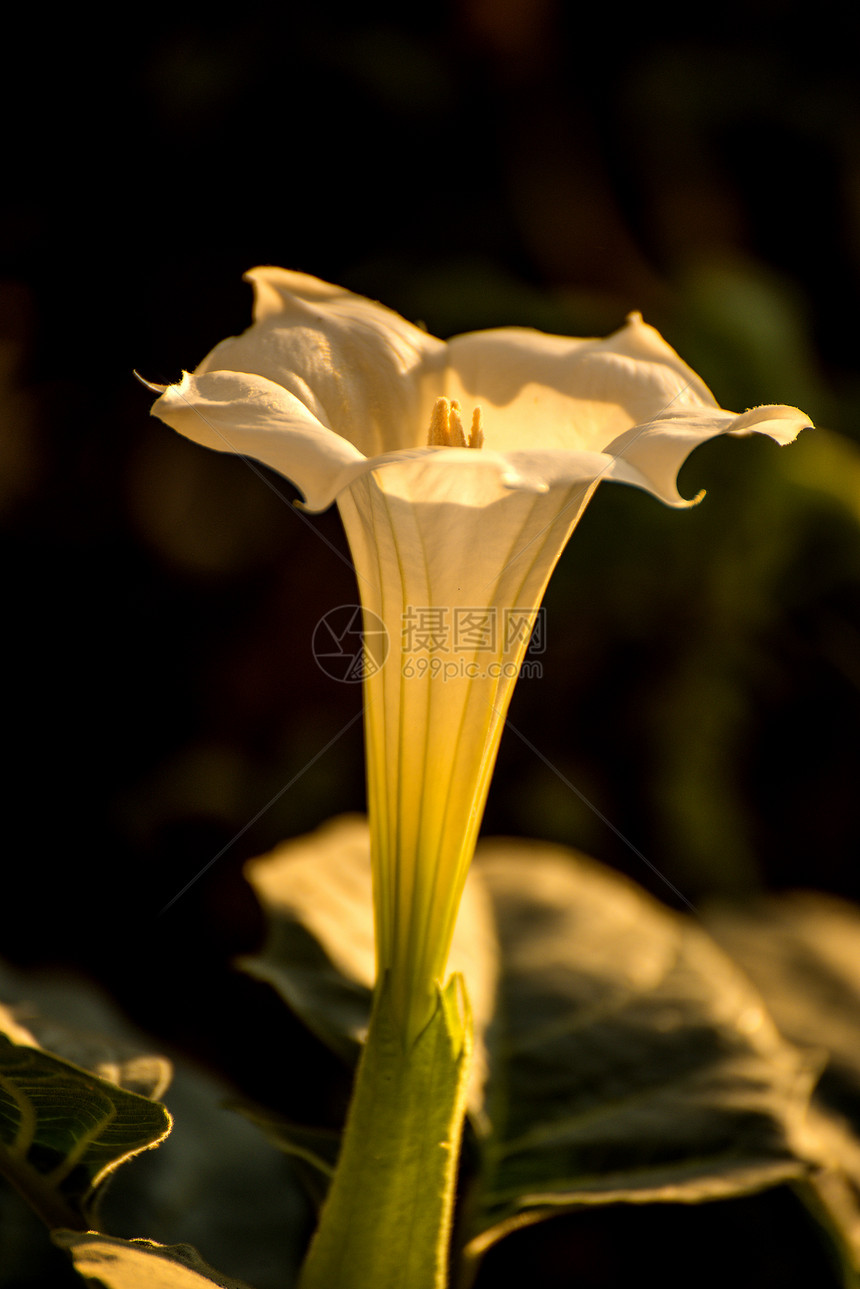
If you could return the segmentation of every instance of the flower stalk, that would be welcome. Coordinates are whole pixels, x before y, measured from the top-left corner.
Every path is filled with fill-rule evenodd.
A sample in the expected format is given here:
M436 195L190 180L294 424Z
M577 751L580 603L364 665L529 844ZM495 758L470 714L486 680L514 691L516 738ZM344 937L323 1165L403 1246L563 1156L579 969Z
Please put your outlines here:
M391 995L386 980L377 992L371 1024L359 1066L341 1153L319 1225L300 1275L298 1289L443 1289L447 1283L448 1252L471 1043L471 1020L461 977L456 976L436 997L436 1005L426 1027L410 1046L404 1046L402 1031L391 1010Z

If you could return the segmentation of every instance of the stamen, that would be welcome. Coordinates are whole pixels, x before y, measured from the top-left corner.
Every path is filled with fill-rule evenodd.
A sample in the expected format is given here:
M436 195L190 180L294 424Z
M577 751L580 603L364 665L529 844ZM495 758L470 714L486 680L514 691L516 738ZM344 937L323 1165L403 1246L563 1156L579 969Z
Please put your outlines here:
M479 449L484 443L481 408L477 406L473 411L468 442L464 431L459 401L438 397L432 409L428 437L428 446L465 447Z
M452 446L459 446L466 447L466 440L462 422L460 403L456 400L452 400L450 406L450 433Z
M436 401L432 410L428 439L428 446L465 447L466 442L459 413L459 406L456 402L452 404L446 397L440 397Z

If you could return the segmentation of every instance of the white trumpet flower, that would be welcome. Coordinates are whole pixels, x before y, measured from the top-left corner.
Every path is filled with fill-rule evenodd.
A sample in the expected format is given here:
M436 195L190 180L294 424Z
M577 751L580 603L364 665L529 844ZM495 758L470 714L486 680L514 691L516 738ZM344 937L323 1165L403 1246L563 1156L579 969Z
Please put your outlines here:
M637 313L607 339L573 339L511 327L438 340L377 303L304 274L262 267L248 274L256 296L253 326L218 345L195 371L162 391L152 411L185 436L208 447L255 457L298 486L310 511L339 505L356 569L363 609L383 620L392 646L385 664L365 677L365 728L378 970L389 974L393 1008L410 1040L431 1015L444 972L462 889L472 857L505 716L535 616L553 568L599 482L614 480L644 488L670 506L688 506L676 489L676 473L694 447L719 434L765 433L784 445L809 423L802 411L768 405L738 415L720 408L703 382Z

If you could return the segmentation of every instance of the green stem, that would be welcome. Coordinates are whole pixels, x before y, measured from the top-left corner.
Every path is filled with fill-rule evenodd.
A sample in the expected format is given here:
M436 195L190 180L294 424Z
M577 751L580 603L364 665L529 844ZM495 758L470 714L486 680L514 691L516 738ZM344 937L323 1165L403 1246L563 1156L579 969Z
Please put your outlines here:
M438 990L436 1009L422 1033L407 1047L392 1012L387 983L379 990L357 1077L340 1156L332 1185L298 1282L302 1289L446 1289L448 1252L471 1043L471 1019L462 979L455 975L444 990Z

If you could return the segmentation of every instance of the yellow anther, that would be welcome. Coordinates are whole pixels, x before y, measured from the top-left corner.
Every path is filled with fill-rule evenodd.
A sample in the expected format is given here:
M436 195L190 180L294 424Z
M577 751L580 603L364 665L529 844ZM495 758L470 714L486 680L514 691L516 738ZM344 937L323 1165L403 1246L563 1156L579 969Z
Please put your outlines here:
M443 396L436 400L432 412L428 440L428 446L465 447L466 442L459 413L460 409L456 401L452 402Z
M476 406L473 411L468 443L468 447L472 449L480 449L483 445L484 441L484 437L482 425L482 415L480 407Z
M461 415L461 408L458 400L451 400L450 407L449 432L451 446L466 447L466 439L463 427Z
M473 412L468 445L463 426L459 401L441 397L436 400L432 410L428 438L428 446L462 447L479 448L483 445L483 437L480 408L475 408Z

